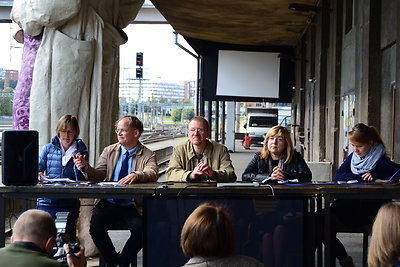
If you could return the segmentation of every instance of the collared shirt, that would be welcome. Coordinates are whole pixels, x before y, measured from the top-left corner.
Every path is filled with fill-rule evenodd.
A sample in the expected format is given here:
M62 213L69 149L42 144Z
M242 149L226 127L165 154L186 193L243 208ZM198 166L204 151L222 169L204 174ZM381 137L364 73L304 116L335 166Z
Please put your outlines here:
M136 146L128 151L128 150L121 146L120 150L120 154L118 160L118 161L115 167L112 179L112 181L117 182L119 179L119 173L121 169L123 158L124 160L124 155L126 152L127 150L129 153L129 157L130 157L128 161L128 174L132 172L132 163L133 157L136 152L138 146L136 144Z
M60 144L60 146L62 154L62 166L66 166L69 160L70 160L77 150L77 144L75 140L72 143L68 149L66 151L64 148L59 137L58 137Z
M114 169L113 178L112 176L112 181L117 182L119 179L119 175L124 157L125 154L128 150L128 158L129 156L128 165L128 174L132 172L132 161L135 154L138 146L136 145L135 147L129 150L125 149L122 145L120 148L120 152L119 156L118 161ZM134 205L134 202L130 199L118 199L110 198L112 199L107 199L107 201L113 204L117 204L121 206L129 206Z

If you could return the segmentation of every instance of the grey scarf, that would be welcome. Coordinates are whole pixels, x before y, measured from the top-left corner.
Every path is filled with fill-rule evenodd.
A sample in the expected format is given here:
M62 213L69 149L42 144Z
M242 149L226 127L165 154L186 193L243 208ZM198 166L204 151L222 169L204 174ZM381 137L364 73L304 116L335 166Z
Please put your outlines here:
M362 174L369 172L374 169L378 161L385 153L385 149L383 145L381 144L374 144L371 148L367 154L363 159L359 157L354 151L352 156L351 163L351 170L353 174L361 175Z

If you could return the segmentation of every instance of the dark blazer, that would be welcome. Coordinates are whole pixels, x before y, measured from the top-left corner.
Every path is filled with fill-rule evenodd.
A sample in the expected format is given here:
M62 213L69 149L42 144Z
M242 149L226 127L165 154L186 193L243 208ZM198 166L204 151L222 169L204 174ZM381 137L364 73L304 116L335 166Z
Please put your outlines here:
M296 179L300 182L310 182L312 179L312 174L308 166L302 157L299 153L295 151L293 157L291 164L283 163L283 169L286 179L287 180ZM265 160L260 158L260 153L256 153L246 168L242 176L242 181L259 182L269 177L273 169L269 170L268 162L269 158Z

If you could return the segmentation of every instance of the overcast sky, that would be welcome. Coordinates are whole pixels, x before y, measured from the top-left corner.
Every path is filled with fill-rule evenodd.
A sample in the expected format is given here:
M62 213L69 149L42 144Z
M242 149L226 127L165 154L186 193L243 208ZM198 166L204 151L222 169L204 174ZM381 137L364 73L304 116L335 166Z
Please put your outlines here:
M11 23L0 23L0 34L1 38L0 45L0 68L19 70L21 63L22 45L16 42L12 37L18 29L18 27L15 23L9 24Z
M121 46L121 67L125 69L125 72L130 69L132 73L136 68L136 52L143 52L143 58L144 78L159 78L165 81L192 81L196 80L197 72L197 60L192 56L183 50L175 44L175 36L173 32L173 28L169 25L155 25L133 24L123 30L127 33L129 39L127 43ZM191 48L180 35L179 43L187 48ZM121 73L121 77L125 75ZM125 76L129 76L126 72Z
M196 59L176 45L172 27L167 24L133 24L124 29L129 38L128 42L120 47L121 78L135 78L136 60L136 52L143 52L144 56L143 62L144 74L144 79L160 79L160 81L176 82L185 81L192 81L196 80L197 72L197 63ZM0 68L13 69L20 70L22 46L13 40L12 35L18 30L18 26L14 23L11 25L7 23L0 23L0 36L2 36L2 40L0 44L1 53L0 58ZM178 41L187 48L191 48L181 36Z

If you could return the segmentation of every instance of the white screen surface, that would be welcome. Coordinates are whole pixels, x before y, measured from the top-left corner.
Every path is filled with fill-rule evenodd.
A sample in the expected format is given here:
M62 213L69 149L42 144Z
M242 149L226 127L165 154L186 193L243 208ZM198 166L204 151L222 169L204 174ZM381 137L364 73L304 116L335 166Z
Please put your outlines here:
M218 57L217 86L216 96L239 96L246 97L269 98L279 98L279 74L280 64L279 53L261 52L248 52L240 51L220 50Z

